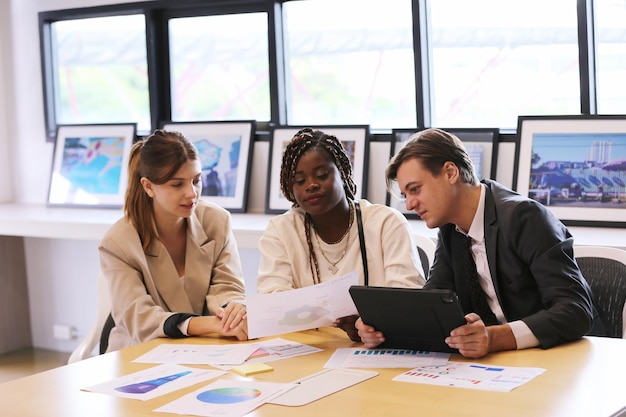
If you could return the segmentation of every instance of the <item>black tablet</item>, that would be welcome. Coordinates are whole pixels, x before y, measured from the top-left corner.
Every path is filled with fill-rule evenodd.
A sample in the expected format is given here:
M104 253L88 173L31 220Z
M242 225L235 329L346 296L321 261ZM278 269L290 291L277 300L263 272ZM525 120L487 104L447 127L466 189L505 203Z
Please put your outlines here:
M453 329L466 323L463 312L455 292L448 290L403 288L364 286L351 286L349 292L364 323L374 327L385 335L385 342L379 347L439 352L459 352L455 349L451 349L444 341Z

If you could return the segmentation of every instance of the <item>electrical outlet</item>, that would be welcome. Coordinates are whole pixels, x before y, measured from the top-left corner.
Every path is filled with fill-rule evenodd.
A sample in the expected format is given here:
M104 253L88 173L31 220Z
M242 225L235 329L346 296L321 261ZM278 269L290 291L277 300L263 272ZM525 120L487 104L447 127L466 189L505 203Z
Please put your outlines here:
M58 324L53 326L53 335L55 339L62 340L70 340L74 338L74 333L75 333L74 329L70 326L66 325L58 325Z

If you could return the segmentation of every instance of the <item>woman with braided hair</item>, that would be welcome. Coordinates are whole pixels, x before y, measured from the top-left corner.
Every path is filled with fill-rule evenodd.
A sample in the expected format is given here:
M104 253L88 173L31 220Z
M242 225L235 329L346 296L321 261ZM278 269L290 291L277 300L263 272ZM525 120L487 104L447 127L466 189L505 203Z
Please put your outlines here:
M309 128L304 128L296 133L285 149L282 159L280 179L282 193L292 204L292 209L271 219L259 243L261 255L257 285L258 293L269 293L288 290L318 284L354 271L358 272L361 285L365 284L364 273L356 210L360 208L369 280L368 284L373 286L420 287L424 284L423 272L410 227L405 217L398 211L385 205L373 204L364 199L355 202L356 185L353 179L351 163L340 141L334 136ZM339 319L335 325L344 329L353 340L359 340L354 327L355 317Z

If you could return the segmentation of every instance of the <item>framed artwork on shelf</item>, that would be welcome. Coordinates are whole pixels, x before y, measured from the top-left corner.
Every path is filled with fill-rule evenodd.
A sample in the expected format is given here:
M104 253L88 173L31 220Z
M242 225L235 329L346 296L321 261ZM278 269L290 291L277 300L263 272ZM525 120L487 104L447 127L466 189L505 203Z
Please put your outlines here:
M242 213L246 211L252 159L255 128L256 122L252 120L237 121L179 122L170 121L161 123L161 128L170 131L177 131L181 133L197 147L202 165L202 186L201 198L211 201L217 204L233 213Z
M131 147L136 137L136 124L127 124L59 125L57 128L47 202L48 206L118 208L123 206L128 174L128 161Z
M358 189L355 198L365 198L366 194L368 156L369 150L369 125L329 125L327 126L281 126L272 128L270 140L270 158L266 199L266 213L271 214L283 213L292 207L292 203L283 196L280 187L280 173L283 152L286 146L300 129L307 127L335 136L341 141L352 164L353 170L353 176Z
M518 161L517 182L517 192L543 203L566 225L587 226L626 227L626 115L576 115L572 116L519 116L518 121L519 146L516 157Z
M463 143L474 165L478 179L488 178L495 179L497 171L498 143L498 134L499 132L497 128L441 128L444 130L457 136ZM412 135L424 129L415 128L417 129L392 129L392 141L390 158L394 156L407 142ZM392 193L387 192L387 205L401 211L408 219L419 219L420 217L413 211L407 210L404 201L399 197L400 193L397 188L397 184L394 184L394 189Z

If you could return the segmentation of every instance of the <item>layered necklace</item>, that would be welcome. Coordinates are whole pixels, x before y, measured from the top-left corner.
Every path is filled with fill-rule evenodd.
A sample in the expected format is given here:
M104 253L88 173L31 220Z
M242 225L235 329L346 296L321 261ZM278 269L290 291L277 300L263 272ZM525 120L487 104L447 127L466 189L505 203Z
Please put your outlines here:
M352 202L348 199L349 209L350 210L349 217L349 223L347 228L344 234L337 240L333 242L326 242L330 245L338 244L345 239L345 243L343 249L339 258L335 261L331 261L321 246L320 238L315 227L314 228L317 244L320 251L325 260L329 263L328 269L330 270L333 275L337 273L339 269L336 265L343 260L347 252L349 240L348 236L354 221L354 212Z

